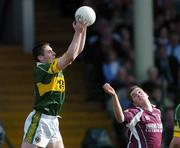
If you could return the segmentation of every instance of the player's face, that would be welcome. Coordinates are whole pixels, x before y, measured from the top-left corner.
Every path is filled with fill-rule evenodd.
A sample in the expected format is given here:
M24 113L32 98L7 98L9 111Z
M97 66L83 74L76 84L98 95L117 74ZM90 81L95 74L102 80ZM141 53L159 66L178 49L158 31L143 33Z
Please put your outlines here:
M136 106L143 106L141 105L145 104L146 100L148 99L148 95L140 88L136 87L138 88L136 88L132 91L130 95L132 99L133 104Z
M52 63L55 58L56 54L49 45L48 45L44 47L44 53L42 57L42 62L48 62Z

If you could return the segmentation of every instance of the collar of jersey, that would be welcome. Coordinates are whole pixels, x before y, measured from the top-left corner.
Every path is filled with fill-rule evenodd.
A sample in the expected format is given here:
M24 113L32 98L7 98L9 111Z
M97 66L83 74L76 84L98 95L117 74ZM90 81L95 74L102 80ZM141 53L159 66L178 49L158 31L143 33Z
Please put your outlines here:
M41 62L36 62L37 67L38 66L42 64Z

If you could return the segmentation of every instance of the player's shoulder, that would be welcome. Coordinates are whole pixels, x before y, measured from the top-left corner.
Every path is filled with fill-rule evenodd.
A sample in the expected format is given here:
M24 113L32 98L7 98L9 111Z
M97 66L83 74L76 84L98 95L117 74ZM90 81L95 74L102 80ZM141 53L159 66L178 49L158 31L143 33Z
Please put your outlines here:
M135 114L140 111L140 108L136 107L131 107L133 108L129 108L123 111L126 113L130 112Z
M37 62L35 68L35 72L41 72L39 71L47 72L50 66L50 63L46 62L48 63L43 63Z
M160 113L161 113L160 109L157 108L156 105L154 105L152 104L153 111Z

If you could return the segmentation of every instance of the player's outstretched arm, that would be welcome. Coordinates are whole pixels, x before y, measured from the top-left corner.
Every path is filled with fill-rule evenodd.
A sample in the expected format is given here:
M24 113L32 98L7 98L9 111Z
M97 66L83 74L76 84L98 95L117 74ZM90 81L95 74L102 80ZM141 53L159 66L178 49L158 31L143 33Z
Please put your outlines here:
M115 91L111 86L111 85L107 83L103 85L103 88L107 94L109 94L112 98L112 103L113 109L115 116L116 120L120 123L124 122L124 116L121 105L120 105L118 97Z
M80 45L78 54L79 54L83 51L85 44L86 39L87 27L85 27L83 32L82 35Z
M73 22L73 27L75 31L73 38L68 48L68 49L64 55L58 59L58 65L57 63L58 68L62 70L67 67L67 66L73 62L83 49L84 48L86 32L86 28L87 26L81 22L79 21L75 21L77 22Z

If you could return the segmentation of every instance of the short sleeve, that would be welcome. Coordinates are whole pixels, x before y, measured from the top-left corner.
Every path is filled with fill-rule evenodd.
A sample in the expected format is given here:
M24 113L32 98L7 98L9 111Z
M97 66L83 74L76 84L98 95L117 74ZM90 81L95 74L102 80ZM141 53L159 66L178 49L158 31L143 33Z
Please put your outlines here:
M57 73L61 70L60 69L59 70L57 66L58 62L58 59L55 59L50 65L49 70L48 68L48 73L53 74L53 73Z
M130 123L130 122L139 110L137 109L128 109L124 111L125 122L126 124L129 123Z

